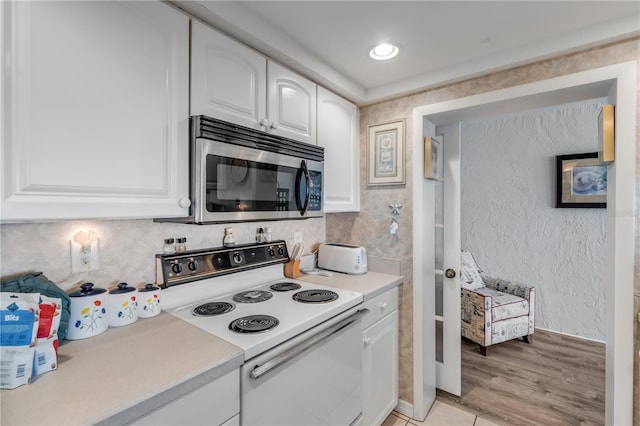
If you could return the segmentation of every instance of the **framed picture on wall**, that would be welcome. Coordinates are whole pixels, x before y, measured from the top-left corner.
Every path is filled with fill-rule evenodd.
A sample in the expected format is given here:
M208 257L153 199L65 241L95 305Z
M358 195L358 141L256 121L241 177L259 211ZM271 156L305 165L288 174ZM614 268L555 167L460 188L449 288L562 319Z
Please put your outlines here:
M404 132L405 120L398 120L398 121L368 126L368 151L367 186L386 185L405 184L405 176L404 165L405 161L404 146Z
M440 178L440 169L439 171L441 146L440 141L432 137L425 137L424 142L424 178L429 179L436 180Z
M556 208L606 208L607 188L607 166L600 163L597 152L556 156Z

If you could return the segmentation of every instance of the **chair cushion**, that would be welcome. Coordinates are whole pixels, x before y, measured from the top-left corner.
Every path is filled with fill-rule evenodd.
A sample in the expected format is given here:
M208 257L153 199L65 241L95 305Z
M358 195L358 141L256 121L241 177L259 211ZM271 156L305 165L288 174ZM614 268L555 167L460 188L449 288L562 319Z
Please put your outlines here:
M489 287L485 287L474 291L485 296L490 296L492 299L492 308L491 306L492 321L494 324L498 321L524 316L528 316L529 312L529 305L527 300L511 294L498 291Z
M471 253L467 250L463 250L461 254L461 287L468 290L475 290L484 288L485 284L480 275L480 271Z

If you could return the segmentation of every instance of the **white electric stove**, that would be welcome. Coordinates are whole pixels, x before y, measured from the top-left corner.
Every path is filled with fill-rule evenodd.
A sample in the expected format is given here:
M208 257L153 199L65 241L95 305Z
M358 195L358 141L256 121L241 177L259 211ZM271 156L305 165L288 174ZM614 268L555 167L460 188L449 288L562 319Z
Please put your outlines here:
M272 242L157 256L158 283L162 286L161 301L163 310L244 350L245 363L241 368L241 411L240 420L242 425L342 425L358 424L362 409L362 338L361 317L368 311L359 306L364 298L360 293L318 285L284 277L282 264L289 261L285 241Z

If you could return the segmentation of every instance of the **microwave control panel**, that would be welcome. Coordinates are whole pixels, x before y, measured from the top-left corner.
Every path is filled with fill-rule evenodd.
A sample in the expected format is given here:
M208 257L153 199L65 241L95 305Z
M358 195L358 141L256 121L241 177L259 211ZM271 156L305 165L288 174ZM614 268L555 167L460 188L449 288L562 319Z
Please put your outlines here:
M322 210L322 173L314 171L310 171L310 186L309 190L310 194L308 209L309 210L317 211Z

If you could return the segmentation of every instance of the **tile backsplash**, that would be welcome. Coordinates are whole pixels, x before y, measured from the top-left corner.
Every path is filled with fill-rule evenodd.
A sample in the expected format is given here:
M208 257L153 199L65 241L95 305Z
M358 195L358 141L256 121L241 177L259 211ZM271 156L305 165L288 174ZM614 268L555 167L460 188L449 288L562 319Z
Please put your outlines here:
M174 223L157 223L147 219L128 220L65 221L46 223L3 224L0 228L0 276L5 277L31 271L41 271L52 281L64 288L70 283L89 280L99 287L107 288L119 282L126 282L132 285L155 282L155 254L162 252L164 239L172 237L187 237L187 250L222 246L224 228L232 226L236 244L255 242L256 227L272 227L273 240L285 240L290 251L293 245L294 232L302 232L307 254L320 243L325 241L325 218L315 218L303 220L241 223L212 225L190 225ZM84 229L92 229L99 234L99 269L88 273L71 274L70 241L74 233Z

